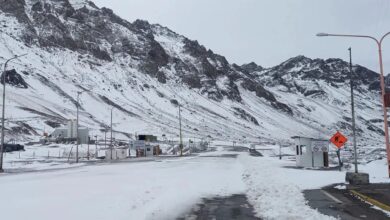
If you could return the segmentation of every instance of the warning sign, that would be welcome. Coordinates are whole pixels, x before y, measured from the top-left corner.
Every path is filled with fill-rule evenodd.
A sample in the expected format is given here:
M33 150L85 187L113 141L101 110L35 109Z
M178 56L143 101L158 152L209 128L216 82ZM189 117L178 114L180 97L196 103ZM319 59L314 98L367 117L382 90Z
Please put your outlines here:
M329 140L338 148L342 148L348 140L344 135L339 132L338 132Z

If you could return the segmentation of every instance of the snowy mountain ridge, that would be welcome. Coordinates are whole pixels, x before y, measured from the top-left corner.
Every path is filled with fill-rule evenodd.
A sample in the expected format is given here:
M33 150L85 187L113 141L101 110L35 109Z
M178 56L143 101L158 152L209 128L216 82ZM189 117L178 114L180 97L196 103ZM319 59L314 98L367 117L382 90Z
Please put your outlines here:
M95 134L101 135L101 130L108 128L110 111L114 107L114 128L116 136L132 138L135 133L152 133L176 139L178 134L178 104L182 105L184 135L188 138L211 138L228 140L285 141L295 135L327 137L337 130L350 134L349 78L348 63L338 59L312 59L302 56L292 58L275 67L265 68L253 63L241 66L229 63L226 58L213 52L198 43L159 25L140 20L131 23L122 19L106 8L99 8L90 1L75 0L0 0L0 63L17 54L29 54L12 63L7 78L7 137L22 140L32 139L46 131L51 131L75 116L76 96L77 91L83 91L81 98L81 125L91 128ZM360 144L379 145L383 133L380 109L378 74L360 66L355 66L358 125Z

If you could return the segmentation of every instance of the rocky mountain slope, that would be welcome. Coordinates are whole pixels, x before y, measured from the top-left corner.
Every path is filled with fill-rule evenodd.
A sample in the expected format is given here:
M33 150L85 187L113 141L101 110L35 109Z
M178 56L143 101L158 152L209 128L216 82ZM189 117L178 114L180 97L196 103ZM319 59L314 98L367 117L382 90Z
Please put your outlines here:
M272 68L264 68L254 63L243 65L230 64L223 56L217 54L198 43L159 25L139 20L132 23L122 19L106 8L99 8L90 1L78 0L0 0L0 63L17 54L28 54L10 63L7 79L7 124L8 138L23 139L34 139L45 131L50 131L76 116L76 95L80 90L81 125L91 128L94 134L102 135L100 131L109 127L109 114L113 108L115 136L131 138L135 133L153 133L175 139L178 134L178 104L182 106L184 136L200 138L208 137L227 140L284 141L295 135L329 137L336 129L350 135L350 117L348 63L338 59L321 60L298 56ZM361 144L373 146L382 143L383 130L380 109L378 74L360 66L355 66L359 139Z

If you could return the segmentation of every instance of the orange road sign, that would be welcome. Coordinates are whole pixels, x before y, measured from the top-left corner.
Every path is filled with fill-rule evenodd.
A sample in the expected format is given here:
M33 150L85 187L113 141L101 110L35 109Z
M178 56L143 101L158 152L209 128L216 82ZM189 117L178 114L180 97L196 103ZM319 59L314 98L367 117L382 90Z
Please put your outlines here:
M340 149L340 147L341 149L344 145L348 140L345 136L338 131L330 140L336 147Z

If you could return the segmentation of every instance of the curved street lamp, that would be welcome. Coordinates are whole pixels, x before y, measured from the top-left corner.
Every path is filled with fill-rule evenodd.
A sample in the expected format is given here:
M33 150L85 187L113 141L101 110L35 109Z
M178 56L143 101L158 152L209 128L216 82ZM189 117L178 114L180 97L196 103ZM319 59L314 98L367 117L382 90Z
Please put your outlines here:
M112 162L113 156L112 156L113 154L113 110L115 107L114 105L111 109L110 120L110 158Z
M371 36L365 35L361 35L339 34L319 33L315 36L322 37L347 37L362 38L366 38L371 39L375 41L378 47L379 56L380 74L380 83L381 87L382 99L384 117L385 137L385 141L387 154L388 168L388 173L390 178L390 150L389 137L388 122L386 105L385 100L385 94L386 94L385 90L384 69L383 65L382 48L382 44L384 39L389 35L390 35L390 32L388 32L379 39L376 38Z
M2 80L3 86L3 95L2 118L1 137L0 156L0 173L4 172L3 167L3 160L4 142L4 131L5 111L5 95L6 89L5 91L6 85L6 69L9 62L13 60L27 55L28 54L23 54L21 55L16 55L13 57L7 60L4 65Z
M77 97L76 114L76 163L80 162L79 161L79 146L80 142L79 133L79 117L80 99L80 95L84 93L85 92L90 92L89 90L85 90L83 91L77 91Z

